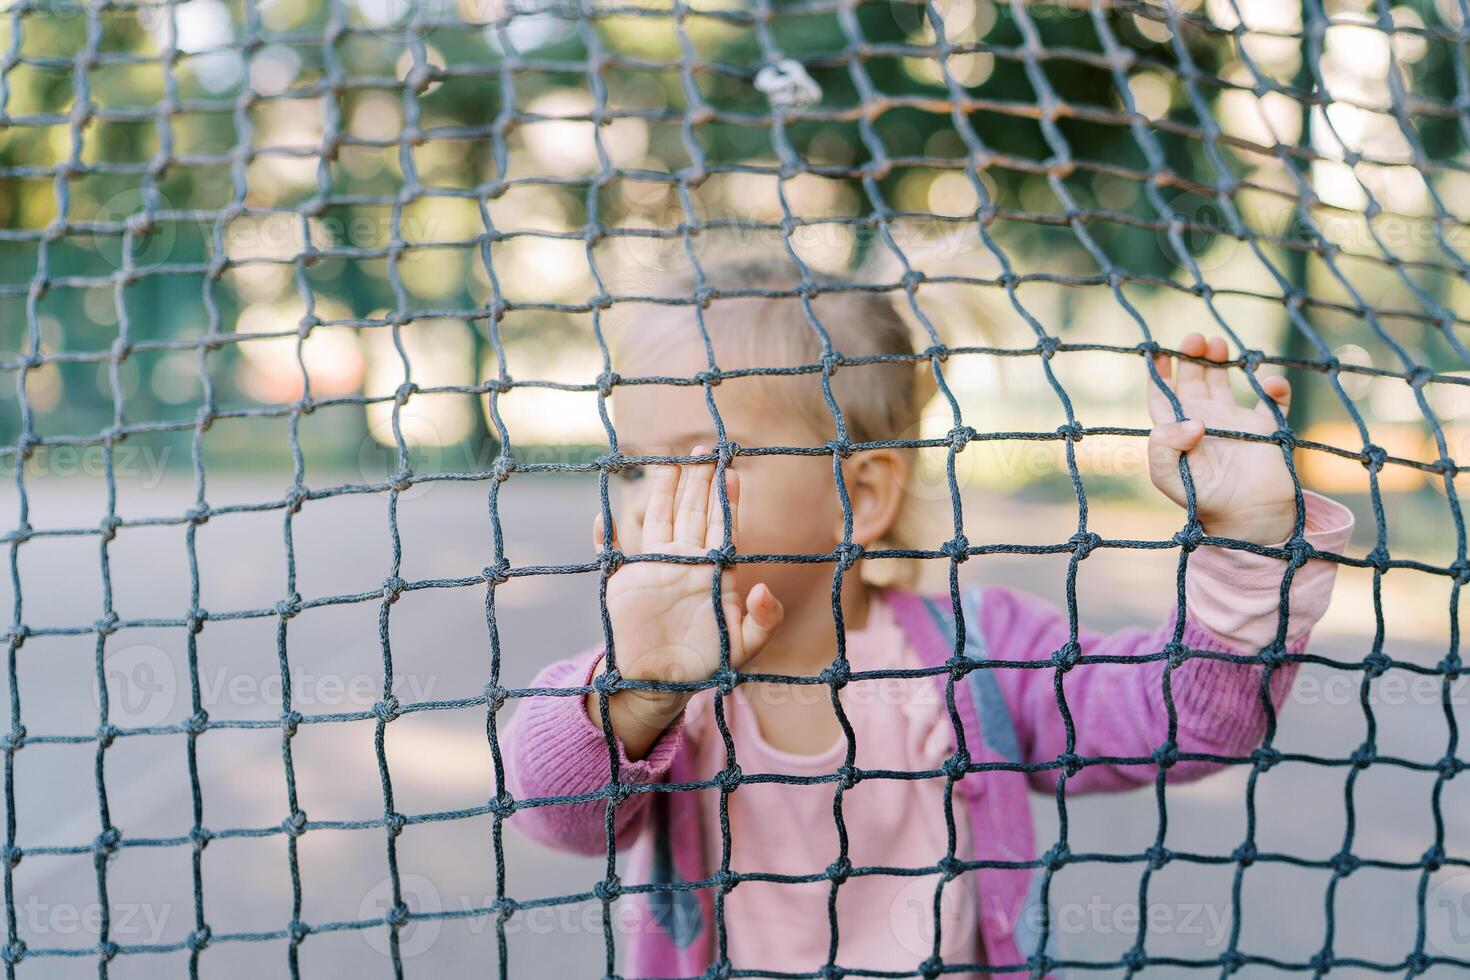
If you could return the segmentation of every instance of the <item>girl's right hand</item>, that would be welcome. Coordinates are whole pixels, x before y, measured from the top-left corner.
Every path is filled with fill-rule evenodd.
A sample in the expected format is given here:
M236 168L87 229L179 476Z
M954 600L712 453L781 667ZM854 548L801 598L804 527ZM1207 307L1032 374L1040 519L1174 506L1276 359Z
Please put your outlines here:
M609 577L606 599L618 669L624 679L675 682L706 680L720 668L721 648L713 601L713 565L653 561L626 562ZM649 491L641 529L640 548L643 553L702 556L723 545L724 527L712 462L692 464L659 464L648 467ZM729 665L738 670L762 649L783 620L783 607L763 582L754 586L743 604L738 586L738 566L731 565L721 575L720 603L729 639ZM681 711L693 693L674 691L622 690L608 698L613 727L630 758L639 758ZM732 544L737 540L740 484L736 470L726 469L725 481L730 507ZM602 719L597 693L587 695L588 714L600 727ZM605 537L600 514L594 521L594 545L601 550ZM693 456L708 455L710 449L696 445Z

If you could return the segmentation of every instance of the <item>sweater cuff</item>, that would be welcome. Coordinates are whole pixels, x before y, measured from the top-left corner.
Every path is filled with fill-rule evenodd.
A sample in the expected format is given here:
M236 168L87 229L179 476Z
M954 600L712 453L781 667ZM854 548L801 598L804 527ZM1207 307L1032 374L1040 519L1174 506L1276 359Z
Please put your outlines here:
M613 737L618 754L620 782L631 784L646 784L660 781L666 777L682 740L684 716L683 712L663 731L642 759L631 760L621 739ZM575 719L569 719L566 728L567 741L577 745L568 752L575 754L587 752L589 743L594 743L601 753L605 769L608 756L604 731L588 715L585 695L564 699L576 715ZM605 654L600 651L591 660L582 681L585 686L591 687Z
M1199 547L1190 557L1185 581L1187 619L1237 652L1255 653L1273 643L1280 620L1281 586L1288 567L1287 560L1238 549L1207 545ZM1311 559L1295 571L1290 592L1290 616L1286 637L1289 645L1303 639L1325 612L1330 600L1338 563L1329 560ZM1354 529L1354 515L1343 505L1315 492L1303 490L1305 513L1304 538L1315 550L1342 554ZM1272 547L1285 548L1285 540Z
M1265 732L1267 717L1262 704L1262 665L1195 656L1176 668L1171 677L1171 686L1181 733L1199 741L1187 745L1187 750L1213 751L1228 755L1244 755L1259 745ZM1188 618L1183 631L1182 643L1192 650L1239 654L1228 644ZM1288 662L1275 667L1271 675L1270 698L1273 708L1280 710L1301 664ZM1288 647L1288 653L1299 653L1305 646L1305 636Z

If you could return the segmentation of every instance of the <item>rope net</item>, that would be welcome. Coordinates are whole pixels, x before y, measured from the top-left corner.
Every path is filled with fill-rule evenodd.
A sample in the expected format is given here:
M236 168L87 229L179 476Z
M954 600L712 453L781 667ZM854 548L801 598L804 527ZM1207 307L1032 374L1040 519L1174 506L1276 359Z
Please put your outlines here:
M1176 598L1182 609L1189 552L1204 542L1286 558L1283 603L1294 571L1314 557L1371 573L1373 638L1349 659L1284 652L1285 616L1275 644L1246 659L1172 645L1139 662L1168 661L1162 698L1174 729L1167 674L1194 656L1264 663L1265 744L1243 759L1247 835L1232 853L1190 853L1167 845L1164 777L1178 746L1132 762L1158 766L1156 839L1142 854L1086 854L1071 849L1066 814L1068 776L1098 760L1068 756L1010 768L1055 771L1059 837L1038 861L1045 895L1061 869L1110 861L1148 907L1151 879L1168 865L1223 865L1233 872L1229 942L1189 959L1154 955L1142 928L1116 961L1052 959L1046 942L1023 963L962 964L932 955L907 975L1147 969L1424 972L1470 968L1470 956L1429 942L1425 899L1435 875L1470 865L1448 847L1442 790L1464 768L1451 696L1461 673L1458 597L1470 574L1453 448L1466 388L1467 220L1457 208L1470 188L1470 11L1465 2L1062 2L812 0L690 3L439 3L21 0L6 7L0 80L1 374L15 397L0 412L0 456L14 468L16 515L9 530L8 731L4 736L6 975L47 976L60 958L83 957L105 978L125 960L184 963L197 978L224 944L279 943L293 978L314 936L351 930L384 934L393 975L408 973L399 934L430 917L479 917L494 925L498 976L528 975L507 933L531 909L591 903L599 908L606 975L618 973L617 904L655 887L621 879L611 814L640 788L622 782L610 735L606 870L579 893L521 899L507 879L507 824L517 810L568 801L493 795L481 805L448 812L399 812L388 762L392 723L410 713L481 707L496 784L504 785L502 722L518 699L590 693L507 686L502 664L544 652L504 648L496 597L528 576L608 577L623 563L675 557L603 550L587 562L527 564L507 549L499 508L503 489L529 473L594 475L605 522L612 473L681 457L624 455L606 401L625 384L702 385L717 432L719 363L694 377L621 377L604 338L604 321L634 303L700 308L729 296L702 271L712 248L764 244L797 270L798 288L748 291L803 302L824 353L811 364L734 372L805 374L820 382L838 436L820 448L716 446L712 455L727 517L724 471L741 453L814 453L836 461L874 446L851 441L829 379L858 366L833 347L809 300L824 291L887 292L921 330L943 420L904 444L933 456L952 531L930 547L780 557L834 566L834 598L860 562L904 557L943 567L960 623L960 564L975 556L1062 555L1072 642L1048 663L1067 720L1062 674L1077 666L1080 561L1107 548L1177 553ZM1105 355L1109 371L1152 374L1164 315L1231 339L1231 374L1264 400L1258 370L1286 370L1299 394L1274 434L1209 433L1278 444L1294 478L1308 460L1350 480L1374 523L1364 556L1316 553L1298 529L1280 550L1205 535L1190 499L1179 533L1159 541L1102 537L1089 524L1087 440L1142 440L1147 426L1085 421L1065 383L1069 358ZM396 600L417 590L484 590L486 684L456 700L399 700L389 630ZM1077 519L1048 545L985 541L961 506L967 455L1018 441L1056 448ZM362 710L312 714L292 705L292 618L334 604L378 616L383 691ZM393 558L380 590L331 595L298 593L293 521L352 494L384 499ZM402 577L399 496L436 481L483 485L492 533L483 570L422 581ZM1257 778L1283 761L1345 770L1346 837L1321 861L1257 847ZM271 512L283 521L287 590L273 606L203 608L196 535L209 520ZM1367 739L1335 757L1277 750L1268 678L1292 660L1360 678ZM300 806L292 746L304 727L373 724L383 812L360 821L313 820ZM206 710L197 637L219 620L273 620L284 696L279 718L259 723ZM490 903L446 912L411 909L400 881L398 842L405 827L486 819ZM288 809L277 826L232 826L201 789L197 747L219 729L278 727ZM123 738L185 747L193 829L174 838L131 838L110 816L106 762ZM323 831L383 835L391 900L380 917L314 922L304 914L299 839ZM226 932L207 916L209 842L257 835L284 839L293 913L274 930ZM1240 929L1243 881L1273 861L1325 872L1327 933L1314 956L1292 961L1255 951ZM192 853L192 928L181 940L139 944L114 934L108 866L133 848ZM107 694L108 654L143 627L184 636L192 710L179 724L117 725ZM50 790L17 778L17 757L64 744L95 750L96 839L51 846L30 845L16 798ZM1416 878L1415 941L1382 962L1335 954L1338 882L1369 867ZM1355 780L1385 766L1431 775L1433 832L1419 861L1378 860L1354 837ZM83 947L26 941L17 867L78 855L95 863L99 928ZM114 606L109 551L131 528L182 528L191 590L174 615L140 619ZM99 714L95 731L61 731L26 699L17 666L48 635L94 639ZM47 627L27 621L26 553L48 537L90 538L101 556L103 606ZM1378 750L1370 691L1395 671L1433 680L1449 737L1438 755L1409 759ZM64 451L97 453L108 509L96 526L32 526L37 464ZM982 428L957 375L976 362L1029 364L1058 424ZM1396 658L1385 625L1383 583L1389 572L1443 585L1450 596L1437 664ZM136 445L177 446L192 475L194 503L184 512L145 519L118 506L119 461ZM511 407L529 393L596 402L588 452L537 453L547 440ZM233 452L289 472L285 493L243 503L213 503L205 479ZM838 690L891 674L849 670L836 598L837 660L818 677L849 737L846 766L827 776L840 829L844 794L861 777ZM1434 562L1391 552L1387 514L1405 481L1431 501L1416 525L1446 556ZM351 460L366 432L389 450L384 472L344 483L308 480L308 455ZM857 868L843 847L829 870L831 953L824 968L790 977L879 975L837 960L836 894ZM723 862L711 879L677 886L713 889L724 951L723 895L740 882L723 823ZM516 368L526 349L584 351L571 374ZM953 807L947 807L951 847L928 871L959 875L993 863L956 856ZM473 445L465 467L425 465L424 446ZM964 745L952 689L970 663L960 628L948 674L950 715ZM671 790L737 792L743 777L734 759L720 778ZM1386 402L1399 408L1395 442L1369 432ZM950 785L988 768L959 757L941 773ZM714 576L744 561L728 545L705 558ZM727 664L708 682L723 698L741 679ZM965 334L967 309L995 324L989 338ZM601 697L636 684L612 672L595 688ZM667 292L670 270L693 274L694 290ZM1336 421L1323 430L1298 423L1307 410Z

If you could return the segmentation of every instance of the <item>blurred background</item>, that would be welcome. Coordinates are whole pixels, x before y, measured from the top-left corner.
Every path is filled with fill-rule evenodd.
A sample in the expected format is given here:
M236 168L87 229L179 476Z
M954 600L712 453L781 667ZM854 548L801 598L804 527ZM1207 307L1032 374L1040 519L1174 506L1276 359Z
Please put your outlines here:
M12 972L49 977L96 974L102 935L125 950L100 967L107 976L188 976L187 937L207 921L215 937L191 964L203 976L289 976L287 924L354 923L299 943L303 976L394 975L382 918L391 905L374 734L387 636L400 703L454 702L395 719L385 738L398 811L415 819L398 839L404 903L425 915L399 930L406 975L496 973L493 777L482 690L495 677L481 572L497 560L490 488L511 567L584 563L600 486L592 462L609 449L597 391L605 335L635 319L696 261L752 250L795 256L810 269L893 290L925 347L924 319L947 345L985 348L942 365L967 426L1039 438L972 443L956 460L970 542L1061 543L1076 531L1078 504L1055 431L1068 418L1036 355L1037 328L1069 345L1049 362L1083 426L1146 428L1143 361L1131 347L1203 330L1279 359L1297 389L1290 415L1302 484L1343 499L1359 516L1352 558L1376 548L1439 571L1466 557L1456 478L1435 461L1470 459L1470 367L1462 335L1470 308L1470 132L1463 1L995 3L991 0L615 3L352 0L106 4L45 0L8 6L0 30L0 456L15 475L0 492L12 566L0 600L32 634L11 648L11 726L31 741L8 756L10 839L25 855L10 873ZM1306 668L1276 745L1343 761L1364 742L1419 767L1283 764L1255 783L1258 846L1307 860L1251 866L1232 900L1233 863L1166 867L1139 908L1136 865L1069 867L1056 877L1061 951L1080 960L1116 960L1145 926L1149 954L1212 962L1228 947L1298 965L1330 947L1338 976L1384 971L1412 954L1470 956L1470 874L1418 868L1427 848L1470 854L1465 783L1436 773L1467 717L1465 682L1434 673L1458 651L1458 589L1445 573L1345 567L1313 652L1354 664L1379 648L1405 665L1360 691L1360 671ZM496 589L500 683L513 686L599 637L595 573L519 576ZM1182 521L1148 484L1142 438L1096 433L1075 445L1092 529L1105 537L1167 539ZM1175 553L1098 551L1082 567L1082 618L1100 629L1153 620L1169 611ZM510 976L601 975L600 903L581 899L508 921ZM1170 792L1169 847L1229 856L1245 837L1246 772ZM602 863L553 855L522 838L505 820L505 895L522 900L591 891ZM1158 831L1151 794L1073 803L1072 850L1142 851ZM1060 599L1064 560L1009 557L968 562L966 580L1007 580ZM821 96L778 118L756 72L781 57L798 60ZM287 856L285 751L311 828L299 840L299 890ZM918 491L947 523L943 452L927 454ZM1330 888L1325 861L1344 848L1403 868L1365 868ZM498 457L583 468L490 478ZM123 834L99 888L92 841L109 826ZM405 591L378 632L382 585L396 563ZM227 834L200 852L197 882L187 839L195 823ZM956 420L936 401L920 435L943 436ZM227 725L191 739L184 726L198 710ZM1361 455L1372 445L1387 454L1374 491ZM1055 839L1055 808L1036 799L1041 841ZM284 746L277 718L290 709L306 717ZM285 621L275 608L294 593L310 607ZM191 647L189 609L210 614Z

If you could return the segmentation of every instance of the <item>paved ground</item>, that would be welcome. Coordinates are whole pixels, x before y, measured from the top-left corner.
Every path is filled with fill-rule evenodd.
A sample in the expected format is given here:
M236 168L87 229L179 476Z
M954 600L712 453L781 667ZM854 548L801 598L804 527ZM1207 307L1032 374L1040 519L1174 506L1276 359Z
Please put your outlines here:
M406 593L393 608L389 627L401 701L473 696L483 688L489 663L481 588ZM492 779L480 708L407 715L389 728L387 744L398 810L415 814L475 806L490 796ZM294 704L306 714L363 709L376 700L383 672L375 603L310 610L288 626ZM307 598L378 589L390 565L385 501L382 497L342 497L305 506L295 522L297 589ZM87 844L100 829L94 745L28 747L15 756L17 836L25 847ZM586 577L517 579L500 596L505 683L524 684L540 666L596 638L595 582ZM279 826L287 811L278 729L211 732L199 742L204 822L213 828ZM181 736L122 737L107 751L104 777L113 821L129 839L183 835L191 825L189 782ZM216 518L198 531L202 606L212 612L271 607L286 593L281 514ZM292 916L285 847L278 835L213 842L204 854L204 903L214 933L279 929ZM370 722L303 725L292 744L301 804L312 819L369 819L383 812ZM411 904L418 909L473 909L495 897L488 819L412 826L400 839L400 867ZM484 486L462 485L415 491L401 504L404 579L474 575L490 560ZM192 885L186 848L124 848L107 871L116 942L177 943L193 929ZM273 719L280 711L274 617L209 623L199 637L202 695L212 718ZM1345 770L1286 764L1261 778L1257 792L1259 847L1318 859L1338 852L1345 835ZM383 832L310 832L301 839L302 920L316 922L382 915L387 893ZM1327 873L1263 863L1243 875L1241 949L1301 962L1323 944ZM191 712L181 630L135 629L108 638L112 723L123 727L177 723ZM98 724L92 637L32 639L19 653L20 713L31 735L90 733ZM14 871L19 934L32 947L85 947L96 941L97 881L88 855L27 857ZM502 495L508 554L516 565L581 559L596 488L589 481L517 476ZM1231 869L1175 865L1155 875L1149 951L1155 955L1217 956L1229 936ZM1064 952L1080 958L1113 959L1130 945L1136 926L1136 867L1069 867L1055 880ZM103 610L96 536L33 541L21 549L24 622L35 627L86 624ZM1337 954L1396 961L1414 946L1417 873L1361 871L1337 889ZM167 527L122 530L110 548L113 603L124 619L179 616L190 600L183 531ZM1433 839L1429 776L1373 766L1357 779L1354 852L1413 863ZM1172 562L1166 555L1100 552L1087 561L1079 590L1085 618L1103 627L1155 619L1170 603ZM514 921L509 946L514 977L600 976L602 939L594 905ZM1281 725L1279 747L1346 757L1365 735L1354 677L1309 668ZM1169 846L1228 855L1244 836L1244 775L1229 773L1169 793ZM481 917L413 925L403 936L407 976L431 978L496 975L494 931ZM1437 689L1386 683L1374 696L1381 752L1427 761L1443 757L1450 739ZM1386 604L1393 655L1425 665L1444 655L1446 588L1391 576ZM1141 792L1070 803L1073 850L1142 850L1157 829L1152 794ZM506 836L510 893L521 899L585 890L600 876L599 862L550 854L511 831ZM304 977L390 977L382 929L312 936L300 949ZM985 500L969 503L970 540L1061 540L1069 535L1069 510ZM1464 956L1470 948L1470 873L1433 877L1426 922L1431 946ZM94 525L105 509L100 486L78 478L33 486L31 523L37 527ZM1365 578L1348 574L1316 648L1335 657L1361 658L1371 645ZM227 978L285 976L285 941L217 944L204 955L202 975ZM118 511L129 518L183 513L191 487L139 478L122 485ZM1058 595L1063 564L1053 559L971 561L965 572ZM1470 779L1460 778L1443 795L1448 850L1470 855ZM1096 506L1092 526L1104 534L1163 535L1164 519L1106 503ZM182 976L184 955L118 957L112 977ZM279 481L211 478L211 503L271 499ZM27 960L19 975L52 978L96 976L94 958ZM1035 798L1040 838L1053 839L1057 820L1050 799ZM14 526L15 496L9 488L0 503L4 526ZM1470 690L1463 682L1452 693L1461 726Z

